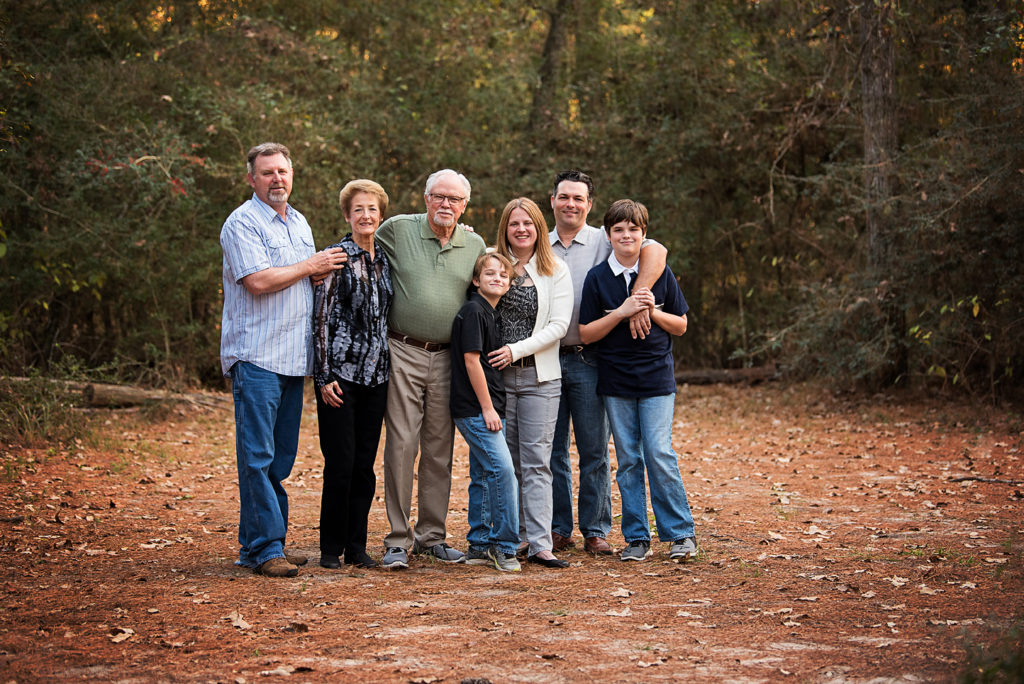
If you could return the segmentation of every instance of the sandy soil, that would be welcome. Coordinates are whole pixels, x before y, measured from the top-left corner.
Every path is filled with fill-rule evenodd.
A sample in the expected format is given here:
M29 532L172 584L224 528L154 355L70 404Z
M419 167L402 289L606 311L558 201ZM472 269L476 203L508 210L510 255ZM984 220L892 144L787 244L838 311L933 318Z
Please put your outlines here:
M63 450L3 447L0 477L0 680L5 681L76 680L320 681L471 682L722 680L737 682L947 681L984 665L984 658L1021 656L1024 467L1021 451L1024 424L1019 413L911 397L838 398L813 386L682 387L677 400L675 443L698 529L701 555L687 565L669 561L665 543L643 564L565 552L573 566L561 571L526 565L520 574L416 560L408 571L324 570L317 565L320 471L314 406L307 400L299 458L288 485L293 511L288 545L313 557L296 579L267 579L235 566L237 503L230 395L224 395L222 409L175 407L157 416L128 411L99 412L97 437ZM465 548L467 452L457 441L449 531L451 544ZM386 529L378 458L378 496L369 520L374 556ZM623 538L615 528L609 541L621 548Z

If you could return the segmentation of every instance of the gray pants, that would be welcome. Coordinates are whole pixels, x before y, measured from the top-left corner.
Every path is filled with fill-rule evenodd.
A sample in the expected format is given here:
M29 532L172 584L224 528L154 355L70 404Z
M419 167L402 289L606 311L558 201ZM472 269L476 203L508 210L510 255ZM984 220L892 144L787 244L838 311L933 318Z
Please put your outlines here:
M529 554L534 555L542 551L552 549L551 525L552 519L552 473L550 467L551 451L561 392L561 384L559 380L538 383L534 367L519 368L513 366L503 371L506 393L506 439L520 487L520 540L529 542Z

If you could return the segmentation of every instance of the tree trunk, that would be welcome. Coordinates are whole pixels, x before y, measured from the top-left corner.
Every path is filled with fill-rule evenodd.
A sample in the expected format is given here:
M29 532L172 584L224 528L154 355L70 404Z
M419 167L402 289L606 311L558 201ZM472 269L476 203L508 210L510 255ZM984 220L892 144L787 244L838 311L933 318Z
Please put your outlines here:
M897 151L897 108L894 40L893 35L897 0L863 0L860 5L861 75L864 145L865 224L867 239L867 260L868 270L875 282L887 330L886 366L879 380L884 385L905 382L908 366L907 347L904 334L905 316L900 296L893 279L897 271L894 264L896 235L893 204L896 173L895 159Z
M864 175L866 206L866 229L868 240L868 265L873 270L884 272L890 264L892 242L889 228L890 204L893 194L897 137L895 63L895 50L892 36L895 0L882 0L875 2L865 0L860 7L860 25L862 56L860 67L863 105L864 147Z
M546 10L550 18L549 30L545 42L528 124L530 131L535 133L553 128L566 111L563 85L568 80L567 75L568 52L575 36L573 23L580 10L580 0L557 0L555 8Z

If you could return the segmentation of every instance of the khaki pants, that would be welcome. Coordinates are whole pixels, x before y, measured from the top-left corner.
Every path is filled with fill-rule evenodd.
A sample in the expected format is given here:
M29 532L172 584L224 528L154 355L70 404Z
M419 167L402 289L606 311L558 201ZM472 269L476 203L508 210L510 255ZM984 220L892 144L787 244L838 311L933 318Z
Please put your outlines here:
M412 548L414 536L421 546L428 547L446 541L446 520L450 494L454 431L449 405L450 373L450 351L429 352L393 339L389 340L391 371L385 420L386 436L383 460L386 509L391 529L384 541L386 547ZM417 450L420 456L417 474L418 484L418 516L414 532L410 527L412 491Z

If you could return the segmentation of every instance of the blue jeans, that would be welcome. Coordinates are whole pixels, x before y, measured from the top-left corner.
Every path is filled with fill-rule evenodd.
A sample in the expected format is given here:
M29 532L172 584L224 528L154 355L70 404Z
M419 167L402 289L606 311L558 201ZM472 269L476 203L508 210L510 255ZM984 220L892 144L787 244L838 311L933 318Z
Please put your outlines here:
M552 515L552 531L565 537L571 536L574 527L573 520L572 471L569 454L570 418L579 459L579 500L578 507L579 529L585 538L598 537L606 538L611 529L611 483L608 445L609 437L609 425L601 399L597 394L597 365L596 352L588 348L579 353L561 354L562 387L551 457L553 510Z
M481 415L455 419L455 423L469 447L470 476L468 512L470 530L466 538L470 546L481 548L496 544L505 554L515 554L519 544L518 488L512 459L502 431L491 431L487 427Z
M235 410L236 454L240 503L239 543L241 547L236 565L255 568L270 559L282 557L288 521L288 499L282 483L289 476L296 457L303 398L304 377L278 375L247 362L238 362L231 368L232 388Z
M651 541L651 534L648 519L645 480L645 467L649 480L652 504L659 540L674 541L694 536L694 524L678 465L677 456L671 444L675 394L640 398L603 397L615 443L618 466L617 480L622 502L622 533L627 543L639 540Z

